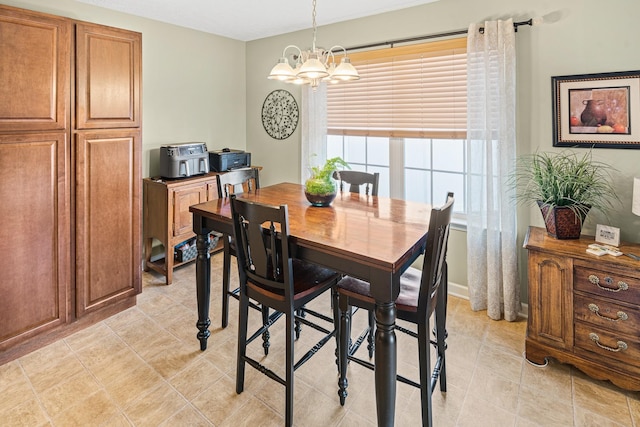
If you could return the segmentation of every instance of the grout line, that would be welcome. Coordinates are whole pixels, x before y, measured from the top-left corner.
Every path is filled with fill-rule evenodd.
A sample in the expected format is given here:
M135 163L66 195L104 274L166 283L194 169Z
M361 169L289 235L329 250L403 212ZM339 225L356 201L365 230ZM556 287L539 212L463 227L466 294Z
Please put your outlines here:
M37 392L34 387L30 377L27 374L21 361L22 358L18 358L17 361L21 371L24 376L28 382L29 386L30 387L41 410L50 424L53 426L54 425L53 420L48 412L45 407L41 399L40 393ZM22 401L12 408L10 409L12 410L21 405L25 403L25 401Z

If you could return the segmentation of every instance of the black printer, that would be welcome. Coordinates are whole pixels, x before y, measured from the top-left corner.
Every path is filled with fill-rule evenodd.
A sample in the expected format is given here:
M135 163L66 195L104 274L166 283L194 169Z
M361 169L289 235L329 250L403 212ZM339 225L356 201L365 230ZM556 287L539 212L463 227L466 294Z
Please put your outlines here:
M221 149L223 150L217 150L209 151L209 159L210 171L217 172L222 172L245 167L250 167L251 163L251 153L248 153L242 150L238 150L226 148Z

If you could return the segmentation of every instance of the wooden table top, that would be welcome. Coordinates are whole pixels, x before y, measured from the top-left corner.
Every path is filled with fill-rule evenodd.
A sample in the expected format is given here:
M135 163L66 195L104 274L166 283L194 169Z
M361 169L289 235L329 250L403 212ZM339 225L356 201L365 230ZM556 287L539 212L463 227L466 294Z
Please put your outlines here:
M239 197L264 204L288 206L290 232L292 241L297 245L323 251L394 273L405 266L408 257L415 255L415 246L424 244L428 229L431 206L426 204L382 197L361 195L347 192L339 193L330 207L312 207L304 196L304 185L290 183L282 183L261 188L254 193L240 195ZM230 227L231 223L230 203L228 199L219 199L191 206L191 212ZM229 232L230 229L217 231Z

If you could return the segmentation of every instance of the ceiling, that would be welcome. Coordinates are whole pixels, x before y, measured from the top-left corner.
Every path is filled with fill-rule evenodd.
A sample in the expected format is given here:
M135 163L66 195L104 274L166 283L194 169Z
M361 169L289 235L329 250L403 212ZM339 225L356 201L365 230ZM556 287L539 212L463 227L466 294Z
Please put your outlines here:
M312 27L312 0L75 0L80 2L172 24L244 41L248 41L305 29ZM316 10L316 21L319 26L434 2L439 0L318 0Z

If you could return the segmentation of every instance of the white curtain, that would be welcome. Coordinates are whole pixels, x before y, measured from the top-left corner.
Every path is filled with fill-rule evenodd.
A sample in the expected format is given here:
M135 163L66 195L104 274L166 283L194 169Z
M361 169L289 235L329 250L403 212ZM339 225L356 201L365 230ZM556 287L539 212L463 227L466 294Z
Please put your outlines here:
M310 175L309 172L311 166L320 165L324 164L326 157L327 115L327 98L326 84L320 84L314 91L311 87L305 85L302 89L301 112L301 181L303 184Z
M469 25L467 46L468 98L467 158L469 163L468 186L468 224L467 228L468 264L468 280L471 309L476 310L486 310L489 318L515 321L521 308L517 264L517 248L516 211L513 201L513 190L508 184L508 176L515 165L516 151L516 137L515 36L513 20L495 21ZM485 27L482 34L479 30L480 26Z

